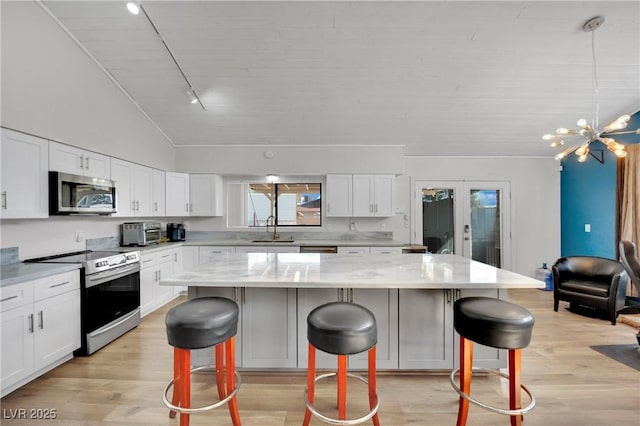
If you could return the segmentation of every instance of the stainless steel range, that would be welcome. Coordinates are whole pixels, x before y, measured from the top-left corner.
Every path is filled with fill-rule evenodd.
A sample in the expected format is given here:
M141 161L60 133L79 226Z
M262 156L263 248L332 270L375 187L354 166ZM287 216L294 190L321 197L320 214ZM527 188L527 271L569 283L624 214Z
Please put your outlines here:
M136 251L127 252L93 251L84 251L27 260L31 262L62 263L82 263L81 274L81 321L82 347L75 352L76 355L90 355L96 351L138 325L140 321L140 254Z

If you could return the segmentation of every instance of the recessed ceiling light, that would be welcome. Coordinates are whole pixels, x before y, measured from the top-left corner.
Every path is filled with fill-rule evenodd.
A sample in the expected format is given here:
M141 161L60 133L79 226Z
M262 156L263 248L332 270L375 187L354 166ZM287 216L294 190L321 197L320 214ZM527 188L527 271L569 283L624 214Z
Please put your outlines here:
M139 9L138 5L132 2L128 2L127 4L127 8L129 11L131 13L135 15L139 14Z

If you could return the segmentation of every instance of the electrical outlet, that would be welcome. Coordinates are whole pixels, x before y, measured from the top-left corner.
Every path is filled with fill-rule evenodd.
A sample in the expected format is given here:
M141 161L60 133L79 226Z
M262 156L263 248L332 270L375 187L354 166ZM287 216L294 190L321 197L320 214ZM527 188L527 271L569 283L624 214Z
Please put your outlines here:
M81 231L77 230L74 235L74 240L77 242L82 242L83 238Z
M590 233L591 231L591 224L585 224L584 227L584 232L586 233Z

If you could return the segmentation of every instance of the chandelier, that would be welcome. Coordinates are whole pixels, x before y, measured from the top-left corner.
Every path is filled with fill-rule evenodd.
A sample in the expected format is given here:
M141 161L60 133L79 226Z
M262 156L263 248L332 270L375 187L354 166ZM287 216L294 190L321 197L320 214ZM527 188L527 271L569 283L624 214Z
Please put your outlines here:
M561 127L557 129L554 134L544 134L543 139L551 142L551 147L561 147L565 145L565 138L574 140L573 144L556 155L556 160L561 160L573 152L577 155L579 162L585 162L590 152L590 144L596 141L604 145L619 158L625 157L627 153L624 145L615 141L613 136L624 134L640 134L640 129L624 131L630 119L630 115L626 114L619 117L599 130L598 118L599 106L597 98L598 90L598 83L596 70L595 43L595 30L603 24L604 16L597 16L586 21L582 27L583 31L592 33L592 46L595 111L593 122L589 124L583 117L577 121L578 130ZM599 162L604 161L594 156Z

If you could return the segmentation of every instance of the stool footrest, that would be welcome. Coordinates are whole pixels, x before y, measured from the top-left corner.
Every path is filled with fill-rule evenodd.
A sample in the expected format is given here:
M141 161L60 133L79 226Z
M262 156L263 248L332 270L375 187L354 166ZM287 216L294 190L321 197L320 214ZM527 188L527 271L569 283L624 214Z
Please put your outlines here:
M192 414L199 413L220 407L231 400L237 393L241 384L241 378L237 370L235 371L236 385L232 392L223 399L213 404L207 406L192 408L179 407L172 404L168 399L167 394L174 384L174 380L171 380L165 387L162 400L165 406L171 410L181 413L188 414ZM216 365L208 365L190 369L190 374L201 370L210 369L215 369Z
M312 414L326 423L335 425L346 426L356 425L364 422L372 418L378 411L380 404L377 393L376 394L376 405L366 414L360 418L352 419L336 419L328 417L317 411L313 405L309 402L308 395L308 388L306 388L304 392L304 400L306 406ZM320 375L315 378L314 382L338 375L334 372ZM361 376L347 372L347 377L355 378L368 385L368 380Z
M524 414L532 410L536 403L534 396L531 393L524 385L521 385L521 389L530 397L530 404L523 408L513 410L496 407L491 406L475 399L466 393L462 392L455 379L456 374L460 371L460 367L452 371L450 375L450 382L455 391L463 398L476 405L493 412L511 416ZM473 368L471 373L488 373L500 376L508 380L509 376L507 374L494 369L477 368Z

